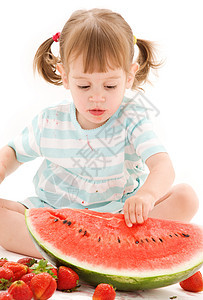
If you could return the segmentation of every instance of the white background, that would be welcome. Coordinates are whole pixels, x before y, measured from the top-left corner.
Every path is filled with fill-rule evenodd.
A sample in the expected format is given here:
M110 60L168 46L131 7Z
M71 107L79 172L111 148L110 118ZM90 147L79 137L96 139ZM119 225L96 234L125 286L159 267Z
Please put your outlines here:
M202 154L203 150L202 135L202 106L203 94L202 90L203 48L202 33L203 29L202 8L202 1L178 1L138 0L112 1L107 0L97 1L40 0L30 1L17 0L19 1L1 1L0 8L1 15L0 22L1 33L0 38L1 79L0 100L1 105L0 114L0 147L4 146L7 142L26 126L29 121L43 108L61 101L67 98L67 91L62 87L56 87L49 84L37 76L33 77L32 64L34 55L39 45L61 29L73 11L77 9L87 9L96 7L103 8L109 8L122 14L133 30L134 34L139 38L147 39L158 42L160 51L160 58L166 61L158 73L159 77L152 76L153 87L149 85L145 87L145 95L160 111L160 115L154 120L157 131L172 159L176 172L176 178L175 183L185 182L191 184L198 194L200 201L200 208L193 221L202 225L203 209L203 194L202 173L203 161ZM32 179L42 159L38 159L22 166L5 180L0 187L0 197L13 200L20 200L34 194ZM56 54L58 45L55 45Z

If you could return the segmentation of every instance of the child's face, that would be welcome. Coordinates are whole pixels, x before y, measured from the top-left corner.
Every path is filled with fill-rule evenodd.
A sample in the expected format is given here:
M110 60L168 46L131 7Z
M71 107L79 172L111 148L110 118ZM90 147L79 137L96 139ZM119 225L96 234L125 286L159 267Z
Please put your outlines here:
M125 72L121 69L116 69L114 70L110 69L104 73L84 73L82 55L69 64L69 71L68 75L62 65L58 65L58 69L62 76L64 87L70 89L76 109L77 120L83 129L94 129L104 124L118 109L122 101L126 88L130 88L134 79L135 71L127 77Z

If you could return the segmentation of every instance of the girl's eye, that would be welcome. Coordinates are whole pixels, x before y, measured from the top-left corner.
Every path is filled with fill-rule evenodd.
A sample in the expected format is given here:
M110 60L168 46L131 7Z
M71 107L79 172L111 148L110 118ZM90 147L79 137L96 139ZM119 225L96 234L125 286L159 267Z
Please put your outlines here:
M107 87L106 85L106 88L111 89L115 89L117 86L116 85L112 86L108 85Z
M81 89L85 90L86 89L90 88L90 86L89 85L85 85L81 86L78 85L78 88ZM106 86L105 87L105 88L110 89L114 89L118 86L114 85L108 85Z
M78 88L83 89L87 89L91 86L78 86Z

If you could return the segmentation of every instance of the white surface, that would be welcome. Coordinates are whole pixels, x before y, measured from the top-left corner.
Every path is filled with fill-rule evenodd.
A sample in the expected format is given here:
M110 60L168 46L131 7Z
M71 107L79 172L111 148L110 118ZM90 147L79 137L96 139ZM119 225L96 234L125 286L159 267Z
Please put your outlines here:
M203 300L203 292L197 293L193 293L182 290L178 283L164 288L157 289L145 291L126 292L122 292L116 291L116 300L129 300L134 299L141 300L139 299L156 300L167 300L173 296L177 296L176 300L191 300L189 299L198 300ZM79 282L80 286L77 291L70 293L65 293L57 291L54 294L50 299L53 300L59 300L57 299L64 300L85 300L92 299L95 287L88 285L84 282ZM5 257L9 260L17 261L19 258L26 257L15 253L9 252L0 247L0 257Z

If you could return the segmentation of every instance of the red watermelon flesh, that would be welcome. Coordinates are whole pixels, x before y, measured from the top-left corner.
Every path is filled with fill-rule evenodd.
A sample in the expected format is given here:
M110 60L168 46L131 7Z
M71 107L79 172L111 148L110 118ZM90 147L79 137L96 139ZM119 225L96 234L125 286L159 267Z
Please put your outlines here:
M39 208L37 209L31 209L26 211L26 222L29 230L32 236L46 257L57 265L64 264L70 266L78 272L81 277L94 284L102 282L110 283L122 290L127 290L151 288L163 286L178 282L194 273L200 267L203 262L203 229L197 225L157 219L149 219L143 224L137 224L130 228L126 226L123 214L100 213L88 210L66 209L56 209Z

